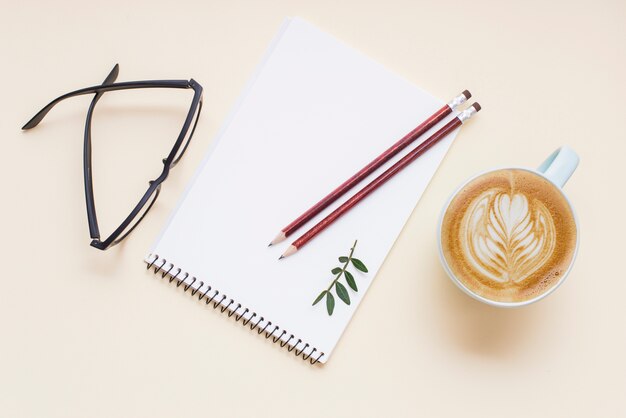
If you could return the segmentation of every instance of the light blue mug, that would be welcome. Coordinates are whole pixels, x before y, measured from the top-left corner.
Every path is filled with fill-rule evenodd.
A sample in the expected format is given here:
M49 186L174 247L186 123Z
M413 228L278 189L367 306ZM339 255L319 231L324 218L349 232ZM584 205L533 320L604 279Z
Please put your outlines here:
M445 204L441 213L437 231L439 252L442 264L449 277L461 290L478 301L497 307L516 307L528 305L544 298L557 289L566 279L574 263L579 245L579 224L572 204L562 189L579 164L579 157L574 150L567 146L563 146L553 152L536 170L520 167L504 167L488 170L473 176L456 189ZM572 257L568 268L560 277L557 283L544 292L531 299L521 301L507 302L493 300L481 295L470 289L455 275L447 262L442 244L442 228L444 217L448 210L450 204L460 191L477 178L498 170L524 170L538 175L549 181L561 194L569 205L576 227L576 242Z

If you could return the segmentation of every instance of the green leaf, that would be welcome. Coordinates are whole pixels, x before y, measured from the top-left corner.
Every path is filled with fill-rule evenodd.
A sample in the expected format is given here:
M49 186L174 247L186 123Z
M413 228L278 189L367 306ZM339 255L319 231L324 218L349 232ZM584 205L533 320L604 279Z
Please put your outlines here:
M331 316L334 310L335 305L335 301L333 296L330 292L326 292L326 304L328 315Z
M344 263L348 261L348 257L343 256L338 258L339 262Z
M320 294L315 300L312 305L313 306L320 302L323 297L324 297L327 292L326 290L325 290L320 293Z
M338 267L331 269L331 273L334 275L339 274L342 270L342 268Z
M335 285L336 291L338 296L342 301L348 305L350 305L350 300L349 295L345 286L338 281L337 281Z
M350 272L346 271L345 271L344 275L349 286L356 292L358 292L358 289L355 280L353 276Z
M351 260L354 266L354 267L363 272L367 273L368 271L367 267L363 264L363 262L358 259L354 258L351 259L353 260Z

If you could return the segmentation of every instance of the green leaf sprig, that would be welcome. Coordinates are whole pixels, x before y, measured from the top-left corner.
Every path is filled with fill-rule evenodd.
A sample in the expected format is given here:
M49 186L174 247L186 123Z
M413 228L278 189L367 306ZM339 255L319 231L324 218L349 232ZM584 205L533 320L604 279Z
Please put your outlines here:
M353 274L347 269L351 263L357 270L366 273L369 271L363 262L353 256L358 240L355 240L348 256L344 256L338 257L339 262L343 263L343 267L336 267L331 270L331 272L335 277L327 289L322 291L313 302L313 306L320 302L325 296L326 300L326 306L329 317L333 314L335 306L335 299L331 291L334 287L337 295L341 301L348 305L351 303L348 291L344 285L339 280L343 275L345 278L348 285L354 292L358 292L358 288Z

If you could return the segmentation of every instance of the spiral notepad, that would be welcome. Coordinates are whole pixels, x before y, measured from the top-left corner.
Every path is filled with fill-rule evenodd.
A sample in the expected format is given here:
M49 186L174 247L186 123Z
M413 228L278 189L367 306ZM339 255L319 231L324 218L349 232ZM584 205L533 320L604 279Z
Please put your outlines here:
M268 248L268 243L285 224L295 218L444 104L302 20L295 18L286 20L280 31L149 255L145 259L149 269L246 327L313 363L326 362L393 244L453 140L454 134L439 143L292 257L278 261L279 257L291 240ZM357 238L356 256L367 264L369 274L354 273L360 291L350 291L351 306L338 302L333 315L329 316L323 303L312 306L313 300L334 280L330 270L338 265L337 256L346 255ZM326 215L330 208L305 225L303 232ZM339 205L353 193L349 193L332 206Z

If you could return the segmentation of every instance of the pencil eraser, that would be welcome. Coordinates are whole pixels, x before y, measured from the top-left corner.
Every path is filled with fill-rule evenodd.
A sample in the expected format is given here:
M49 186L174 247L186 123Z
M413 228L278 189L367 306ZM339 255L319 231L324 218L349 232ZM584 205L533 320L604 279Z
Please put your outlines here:
M479 103L475 102L474 104L473 102L472 108L473 106L476 111L477 112L481 110L481 105L480 107Z
M461 93L467 98L465 99L470 99L472 97L471 93L467 90L465 90Z

